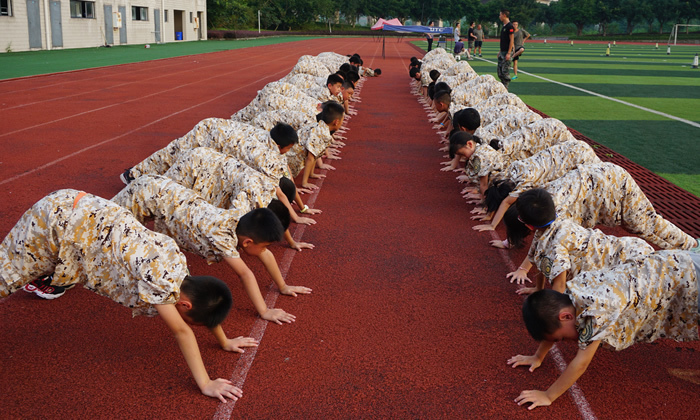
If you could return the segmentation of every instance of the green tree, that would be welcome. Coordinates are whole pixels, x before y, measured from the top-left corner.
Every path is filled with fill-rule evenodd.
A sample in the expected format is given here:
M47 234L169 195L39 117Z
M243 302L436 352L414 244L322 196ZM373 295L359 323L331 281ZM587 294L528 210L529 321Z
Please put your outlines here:
M563 22L572 23L577 27L577 35L581 36L584 26L595 22L595 0L560 0L562 13Z
M630 35L633 31L636 24L642 20L642 12L640 11L642 3L640 0L622 0L620 7L620 17L625 20L626 26L626 33Z
M551 34L553 30L554 25L560 22L561 18L560 17L559 2L553 2L548 5L544 4L538 4L538 8L536 16L536 21L541 22L545 24L549 27L549 33Z
M665 24L670 22L675 23L678 21L678 17L680 13L680 5L678 0L653 0L651 3L652 10L656 18L659 22L659 34L663 33L663 27Z
M254 19L254 12L248 4L246 0L207 0L207 20L210 27L214 28L243 29L252 26Z
M501 0L501 7L510 11L510 21L518 21L522 26L526 26L534 22L538 9L536 0Z
M620 17L621 11L620 0L598 0L595 6L595 10L594 14L599 26L599 30L603 36L607 36L607 29L609 24L614 20Z

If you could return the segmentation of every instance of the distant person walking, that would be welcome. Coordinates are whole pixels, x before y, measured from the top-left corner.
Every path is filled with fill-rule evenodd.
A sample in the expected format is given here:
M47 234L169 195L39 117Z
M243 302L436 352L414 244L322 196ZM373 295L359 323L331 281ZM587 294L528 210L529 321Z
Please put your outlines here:
M433 39L433 35L431 32L427 32L426 34L426 38L428 46L427 48L427 52L430 52L432 48ZM434 21L430 21L429 25L427 25L431 28L434 27Z
M514 45L514 27L509 18L509 11L506 9L502 9L499 15L499 18L503 24L500 36L500 50L498 54L498 60L497 73L500 80L507 89L511 80L509 75L511 55Z
M454 42L456 43L460 41L460 37L461 35L460 30L461 26L461 22L457 22L454 29Z
M518 67L518 63L519 57L523 54L524 50L524 42L532 36L525 30L519 27L519 23L517 21L513 21L512 23L515 31L513 35L514 41L514 49L512 58L513 62L514 75L511 80L517 79Z
M482 55L481 49L482 47L484 37L484 33L481 24L478 24L474 32L476 38L474 44L474 49L472 52L472 56L476 56L476 52L478 48L478 56L481 57Z

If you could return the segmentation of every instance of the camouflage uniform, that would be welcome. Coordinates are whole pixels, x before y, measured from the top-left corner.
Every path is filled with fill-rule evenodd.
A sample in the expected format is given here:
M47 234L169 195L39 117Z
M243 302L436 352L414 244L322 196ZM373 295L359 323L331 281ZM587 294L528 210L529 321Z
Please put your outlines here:
M688 250L698 245L695 239L657 213L649 200L629 173L623 168L612 163L593 163L595 164L580 165L562 177L548 183L543 187L551 194L557 209L557 215L570 218L585 227L591 228L599 224L610 226L622 226L627 230L664 249L681 249Z
M509 114L495 120L487 126L483 125L476 130L474 134L482 139L482 140L489 141L493 139L504 139L514 132L521 129L530 124L542 119L538 114L529 111L527 112L521 112L513 114Z
M298 73L300 74L289 75L279 81L285 82L291 84L304 91L313 87L326 85L327 78L324 78L302 73Z
M298 74L300 73L313 75L314 76L327 78L331 73L325 65L319 60L315 57L309 55L305 55L300 57L297 63L294 67L290 73L290 75Z
M111 200L131 211L137 219L142 222L154 217L154 230L170 236L183 249L205 258L209 264L219 261L226 257L235 258L240 256L237 250L236 228L240 218L236 211L222 209L209 204L195 192L165 177L147 175L134 180Z
M571 219L558 216L556 220L549 226L541 230L537 230L528 254L528 258L546 278L551 280L567 270L567 281L584 271L592 271L610 267L636 260L655 251L648 243L638 237L618 237L604 234L601 230L584 228Z
M524 111L528 111L529 109L525 103L516 95L511 93L504 93L500 94L496 94L478 103L473 107L480 113L485 110L494 106L501 105L509 104L520 108Z
M533 122L512 133L501 142L501 152L509 156L512 161L525 159L553 145L576 140L565 125L559 120L551 118L545 118Z
M575 140L556 144L526 159L513 162L506 171L506 177L516 184L516 189L509 194L513 197L518 197L523 191L533 188L542 187L548 182L561 177L579 165L591 163L600 163L600 159L596 155L592 148L585 142Z
M528 108L523 109L519 107L509 104L501 104L503 105L498 105L487 108L482 107L479 111L481 122L481 126L485 127L502 117L512 114L526 112L530 112Z
M321 156L330 145L333 139L327 124L321 120L317 124L306 126L299 130L298 134L300 139L298 144L293 147L290 151L285 154L292 178L296 178L305 166L306 153L309 152L317 158Z
M307 125L316 124L316 118L308 115L307 113L291 110L276 110L272 111L267 111L259 113L249 124L269 132L278 122L282 122L291 125L296 131Z
M218 118L210 118L200 122L186 135L173 141L165 147L157 151L130 169L130 175L135 178L145 174L162 174L166 172L178 157L180 153L198 147L208 147L216 150L222 151L230 146L234 147L244 139L254 136L263 136L263 131L247 124Z
M180 286L188 271L185 257L172 239L144 228L130 212L107 200L88 194L80 197L81 192L74 190L59 190L50 194L38 202L27 211L0 244L0 254L2 258L0 268L0 296L4 297L39 277L53 273L52 285L60 286L81 283L84 287L127 307L132 308L133 315L156 315L155 304L174 304L179 300Z
M320 101L310 96L296 86L289 83L279 81L267 84L263 89L259 91L254 100L248 105L231 116L232 120L243 122L248 122L253 120L258 113L271 110L280 109L293 109L305 111L311 109L315 110Z
M698 340L698 279L695 265L687 251L656 251L642 260L619 265L612 268L582 273L567 283L567 292L576 310L579 349L584 349L594 341L599 340L617 350L622 350L638 342L651 342L659 338L668 338L679 341Z
M272 199L276 198L276 185L267 177L238 160L209 148L196 148L180 155L175 164L163 175L181 185L193 190L209 203L220 208L235 210L239 213L238 218L256 208L263 208L268 206Z

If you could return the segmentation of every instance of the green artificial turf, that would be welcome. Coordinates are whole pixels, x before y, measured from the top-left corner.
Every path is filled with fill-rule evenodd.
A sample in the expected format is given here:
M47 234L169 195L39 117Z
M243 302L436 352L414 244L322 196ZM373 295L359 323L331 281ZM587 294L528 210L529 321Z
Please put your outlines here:
M694 56L700 51L698 46L671 46L671 55L666 54L666 46L619 44L610 48L611 56L605 57L607 44L561 43L544 43L540 41L526 42L526 50L519 63L519 78L511 83L509 89L528 104L552 117L559 119L572 128L700 197L700 128L669 117L700 123L700 69L691 68ZM477 73L496 75L497 42L486 42L482 50L483 57L468 61ZM620 103L594 94L605 96L629 103ZM416 42L418 46L427 47L426 42Z
M183 42L175 42L163 44L149 44L150 48L145 48L145 45L126 45L107 48L105 47L18 52L4 53L0 54L0 80L4 79L74 70L138 62L189 55L252 47L298 41L315 38L307 36L287 36L283 37L270 37L242 40L214 40Z

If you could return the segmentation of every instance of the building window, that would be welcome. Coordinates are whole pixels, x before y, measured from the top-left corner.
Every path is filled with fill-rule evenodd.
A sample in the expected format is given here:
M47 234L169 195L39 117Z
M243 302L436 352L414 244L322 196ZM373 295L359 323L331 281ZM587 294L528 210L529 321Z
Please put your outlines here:
M193 23L193 12L190 12L189 15L189 19L190 23Z
M164 10L164 22L168 22L168 10Z
M89 1L85 1L71 0L70 3L71 18L95 18L94 9L95 2Z
M12 12L11 1L9 0L0 0L0 16L12 16Z
M148 8L144 7L132 6L132 20L147 21L148 21Z

